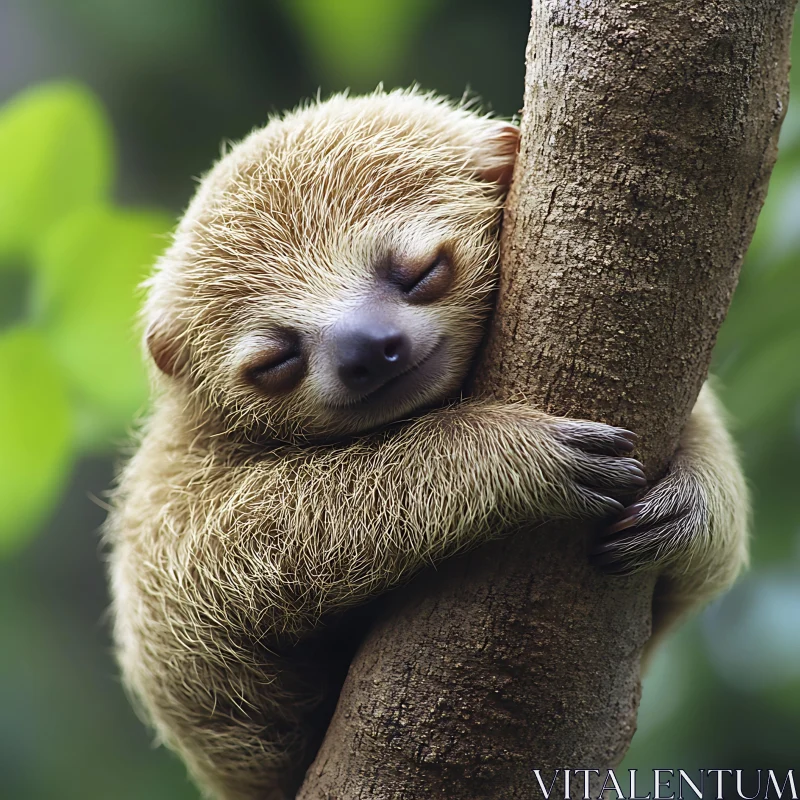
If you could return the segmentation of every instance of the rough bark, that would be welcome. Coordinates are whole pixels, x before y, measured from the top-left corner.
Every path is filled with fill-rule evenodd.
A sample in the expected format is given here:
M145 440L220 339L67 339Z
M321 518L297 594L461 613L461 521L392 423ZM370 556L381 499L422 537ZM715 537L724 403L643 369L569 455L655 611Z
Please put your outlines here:
M725 315L774 163L778 131L788 100L788 46L793 3L788 0L569 0L535 0L529 46L520 156L504 222L501 287L496 318L478 375L476 392L507 398L521 395L553 412L625 425L641 434L640 456L655 479L668 462L707 371L716 332ZM641 651L649 636L654 577L606 578L586 563L592 526L560 524L526 530L450 562L398 592L354 659L329 731L299 796L303 800L530 798L539 795L532 769L607 768L621 761L636 727Z

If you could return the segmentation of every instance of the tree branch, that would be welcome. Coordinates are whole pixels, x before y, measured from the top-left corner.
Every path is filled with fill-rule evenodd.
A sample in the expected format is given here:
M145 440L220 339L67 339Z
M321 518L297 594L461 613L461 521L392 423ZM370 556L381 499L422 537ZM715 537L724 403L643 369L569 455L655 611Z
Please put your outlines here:
M501 287L496 318L480 368L476 392L509 398L521 395L552 412L621 424L641 433L640 455L653 479L664 471L705 376L717 330L726 312L774 163L778 132L788 98L788 47L793 3L788 0L595 0L591 2L535 0L529 45L521 152L504 222ZM605 768L620 762L635 729L641 652L649 634L654 577L605 578L587 564L589 526L555 524L525 531L450 562L392 596L390 612L377 623L353 662L326 739L298 797L304 800L382 800L386 798L528 798L538 795L532 769Z

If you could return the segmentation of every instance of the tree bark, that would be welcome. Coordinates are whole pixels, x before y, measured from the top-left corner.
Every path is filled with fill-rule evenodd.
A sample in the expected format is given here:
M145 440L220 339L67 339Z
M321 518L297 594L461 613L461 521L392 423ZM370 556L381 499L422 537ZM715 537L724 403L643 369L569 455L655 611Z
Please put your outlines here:
M639 455L653 480L663 473L705 377L717 331L723 319L764 198L788 96L788 50L793 4L790 0L535 0L528 52L521 149L504 220L501 285L496 316L478 373L476 393L504 398L521 397L552 412L624 425L640 433ZM641 651L649 636L654 575L610 579L588 565L587 554L593 526L570 523L528 529L445 564L391 596L389 612L376 624L352 664L327 736L298 796L301 800L502 799L540 796L533 769L541 769L547 784L555 769L605 769L620 762L636 729Z

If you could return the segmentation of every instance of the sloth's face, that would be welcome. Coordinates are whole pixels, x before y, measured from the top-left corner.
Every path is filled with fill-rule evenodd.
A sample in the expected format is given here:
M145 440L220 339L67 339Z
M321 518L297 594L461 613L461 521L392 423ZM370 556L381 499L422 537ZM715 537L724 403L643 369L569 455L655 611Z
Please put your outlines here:
M152 288L156 297L168 275L173 282L159 313L152 314L147 343L157 365L192 394L230 430L241 430L251 436L293 440L364 432L411 415L418 410L457 396L485 329L496 279L498 228L503 186L480 175L474 165L465 167L464 148L408 140L410 130L392 130L397 142L372 127L345 139L334 129L329 136L294 125L288 135L268 137L271 128L288 127L288 120L268 125L257 148L245 141L232 165L225 158L202 187ZM516 133L507 125L490 123L504 148ZM462 126L474 119L459 112ZM365 125L357 116L350 125Z
M496 237L472 243L422 220L411 226L388 220L341 244L333 258L339 269L329 264L321 275L318 268L289 285L288 276L280 276L283 292L278 299L272 292L249 297L231 330L221 378L239 419L260 418L268 429L282 430L289 434L324 435L361 432L402 418L423 407L457 395L484 329L496 274Z

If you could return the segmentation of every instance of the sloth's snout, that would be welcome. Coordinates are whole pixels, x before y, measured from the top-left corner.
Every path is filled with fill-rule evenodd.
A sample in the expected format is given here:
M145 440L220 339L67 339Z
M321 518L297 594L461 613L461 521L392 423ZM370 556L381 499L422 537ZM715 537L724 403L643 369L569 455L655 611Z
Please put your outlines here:
M350 391L365 394L372 392L397 375L407 370L410 365L411 343L407 334L396 323L371 314L358 313L338 326L334 334L334 348L337 373L343 385Z

